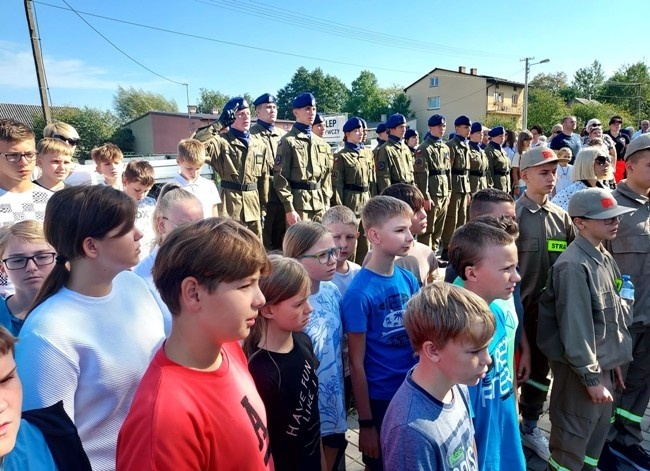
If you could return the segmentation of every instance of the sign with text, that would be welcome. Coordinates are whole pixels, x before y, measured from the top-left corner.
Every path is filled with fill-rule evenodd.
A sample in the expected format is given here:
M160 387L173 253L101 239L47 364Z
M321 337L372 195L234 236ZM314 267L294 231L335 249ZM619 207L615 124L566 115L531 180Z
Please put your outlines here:
M332 115L328 116L323 117L325 128L323 139L327 142L331 144L337 144L343 142L343 127L347 119L347 115Z

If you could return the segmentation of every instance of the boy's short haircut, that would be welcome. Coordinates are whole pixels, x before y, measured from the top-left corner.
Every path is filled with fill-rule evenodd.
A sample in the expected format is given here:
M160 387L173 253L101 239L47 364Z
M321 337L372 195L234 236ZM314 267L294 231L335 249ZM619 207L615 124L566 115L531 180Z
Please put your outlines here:
M257 235L236 221L222 217L209 218L186 225L172 231L162 244L157 255L152 272L154 282L163 300L173 315L178 315L180 311L179 295L182 281L189 277L193 277L210 292L214 291L220 282L233 282L253 275L260 269L262 276L270 270L270 262L263 246Z
M357 228L358 222L357 217L351 209L346 206L342 205L337 205L330 208L323 214L321 222L324 226L328 226L334 224L342 224L353 225Z
M424 207L425 199L420 190L414 185L403 183L397 183L389 186L382 191L381 195L393 197L405 202L409 205L415 213Z
M64 141L55 138L45 137L38 142L36 151L41 155L46 154L73 156L73 148Z
M410 218L413 216L413 212L407 203L391 196L378 195L370 199L362 209L361 216L363 226L366 232L370 229L382 226L390 219L397 216L402 216Z
M557 151L556 154L559 160L561 154L567 154L570 160L573 156L573 152L571 148L567 147L563 147Z
M78 133L74 127L69 124L60 121L56 121L47 125L43 130L43 137L52 137L55 135L59 135L64 137L69 138L79 137Z
M12 119L0 119L0 141L8 142L12 143L26 141L26 140L35 139L35 136L33 130L23 123Z
M195 165L202 165L205 163L206 153L204 145L199 140L193 139L183 139L178 144L177 148L178 152L177 156L178 160Z
M539 133L537 134L543 135L543 129L541 125L535 125L530 128L531 133L534 129L535 130Z
M509 203L514 206L515 202L512 196L508 193L498 189L492 188L486 188L478 191L472 195L472 199L470 205L470 219L473 219L479 216L489 213L492 209L492 205L503 203Z
M92 149L91 153L91 157L94 162L98 166L104 163L118 163L122 162L124 157L122 152L117 145L111 143L107 143L102 146L98 147Z
M4 356L8 354L15 356L15 344L18 339L11 334L5 327L0 325L0 356Z
M17 239L31 243L45 242L46 238L44 233L43 224L41 221L31 220L23 220L11 225L0 228L0 257L4 252L4 251L11 240Z
M482 223L487 224L494 227L502 229L516 240L519 236L519 226L515 218L510 216L504 215L497 217L489 215L483 215L476 217L473 221Z
M144 160L138 161L130 161L125 168L123 174L123 180L129 183L139 183L146 187L151 187L155 182L155 174L154 169L148 161Z
M498 246L506 246L515 243L515 239L503 229L481 222L471 221L456 230L452 236L448 249L449 261L455 272L460 276L462 280L466 280L465 269L470 266L474 266L484 259L491 247Z
M414 351L418 352L426 341L431 341L437 349L443 348L450 340L464 341L476 346L481 347L487 344L495 332L495 319L486 302L477 295L461 287L449 283L437 282L425 286L408 302L403 319L403 323Z

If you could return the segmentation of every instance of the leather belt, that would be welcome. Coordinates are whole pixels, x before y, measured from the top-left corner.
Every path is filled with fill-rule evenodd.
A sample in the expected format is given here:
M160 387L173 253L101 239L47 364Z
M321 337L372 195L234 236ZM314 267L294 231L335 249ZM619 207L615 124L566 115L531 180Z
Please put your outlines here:
M251 191L257 191L258 189L257 183L243 183L241 184L236 182L226 181L221 180L221 187L227 189L244 192Z

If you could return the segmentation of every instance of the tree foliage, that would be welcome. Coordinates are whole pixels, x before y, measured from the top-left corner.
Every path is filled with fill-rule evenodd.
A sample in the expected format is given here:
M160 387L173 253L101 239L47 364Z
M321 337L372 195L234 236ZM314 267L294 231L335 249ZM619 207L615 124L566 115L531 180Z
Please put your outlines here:
M607 124L613 115L620 115L624 120L624 122L630 122L631 116L623 109L614 105L606 103L590 103L586 104L576 103L570 107L570 114L576 116L577 120L577 132L579 132L586 124L590 119L595 118L599 119L604 125L604 129L607 129Z
M529 81L529 87L532 88L546 90L552 93L558 94L563 89L569 86L567 75L563 72L557 72L555 73L538 73L533 79Z
M119 86L113 98L113 107L117 116L121 123L125 123L138 117L150 111L174 112L178 112L178 106L175 100L166 99L163 95L145 91L141 89L135 89L134 87L124 88Z
M351 84L351 89L348 100L345 106L345 111L352 115L362 117L369 121L378 121L383 113L387 113L389 105L389 97L379 87L377 78L374 73L364 70L360 74Z
M336 113L342 111L348 99L349 92L345 84L336 77L331 75L325 75L321 68L316 68L311 72L304 67L300 67L294 74L290 82L284 87L277 92L278 106L278 117L281 119L293 119L292 106L293 99L302 92L310 92L316 97L318 111L325 113Z
M643 62L639 62L634 64L622 66L619 70L606 80L602 87L599 97L599 101L606 101L616 105L626 110L630 115L635 117L639 120L650 115L650 72L647 65Z
M197 111L200 113L210 114L214 108L220 113L224 106L231 97L219 91L200 88L199 91L199 98L197 104Z
M579 69L575 72L572 85L579 93L582 97L590 99L598 95L605 80L605 75L598 60L595 60L590 66Z
M558 95L546 89L541 89L536 88L529 90L528 111L528 126L539 125L548 133L554 124L561 122L561 119L569 113L568 109L563 99Z

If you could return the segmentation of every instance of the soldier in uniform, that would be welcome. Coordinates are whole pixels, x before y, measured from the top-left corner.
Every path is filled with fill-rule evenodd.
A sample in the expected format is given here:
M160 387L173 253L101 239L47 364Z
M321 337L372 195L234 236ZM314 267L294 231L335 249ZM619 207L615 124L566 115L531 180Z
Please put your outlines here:
M321 138L323 138L325 130L325 126L323 117L321 113L316 113L313 124L312 125L312 133Z
M275 126L277 115L277 100L273 95L266 93L257 98L253 103L255 107L258 122L251 126L250 133L252 138L257 139L263 147L269 183L269 188L266 206L266 213L263 218L263 241L267 250L281 250L286 227L284 208L280 199L272 184L273 178L273 168L276 155L277 157L278 141L285 135L285 131Z
M511 191L510 175L511 165L510 160L502 147L505 137L505 129L501 126L497 126L489 131L489 135L491 139L485 150L489 165L489 169L487 177L488 182L488 186L510 193Z
M371 189L374 185L375 174L374 161L370 150L362 147L363 131L362 119L353 116L343 125L344 139L344 147L334 155L334 167L332 173L332 184L334 192L333 205L345 205L353 211L359 220L362 208L372 196ZM362 261L368 250L368 242L363 232L357 241L357 254L354 258Z
M293 112L296 119L292 128L280 141L278 148L278 154L275 161L273 184L284 206L286 223L290 226L301 220L311 220L320 221L323 213L327 208L332 195L331 178L332 163L330 146L322 139L311 132L311 126L316 114L316 99L311 93L302 93L293 100Z
M406 131L404 138L405 143L411 152L412 156L415 157L415 153L417 148L419 144L419 137L417 131L409 128Z
M472 195L480 190L488 187L487 180L487 174L489 167L487 157L484 151L480 146L483 137L482 126L479 122L474 122L471 127L469 139L470 153L470 169L469 173L470 191Z
M456 229L467 221L467 211L469 203L470 188L469 181L469 168L470 164L469 147L467 140L470 133L471 121L467 116L461 115L454 122L455 129L454 136L447 144L450 151L451 177L451 195L442 235L442 251L441 258L448 261L447 250L451 237Z
M379 150L385 143L388 138L388 132L385 123L379 123L376 129L377 139L376 137L377 143L373 151L373 156L375 160L375 165L377 162L377 154Z
M405 183L414 184L413 167L413 160L411 152L403 140L406 130L406 118L401 114L394 114L389 117L386 124L389 134L388 139L384 145L377 151L376 158L376 169L377 191L379 195L386 188L395 183Z
M251 119L249 105L243 97L236 97L229 100L224 107L220 119L223 124L230 121L229 130L221 135L220 139L214 141L211 157L211 165L220 178L221 195L222 205L219 212L245 225L262 239L262 229L261 225L262 211L266 204L268 192L268 165L265 159L264 149L259 139L252 139L249 132Z
M425 210L427 214L427 228L424 234L418 236L418 241L432 248L435 254L439 246L450 198L450 152L446 144L442 141L446 128L446 121L444 116L436 114L429 118L428 123L429 131L423 143L417 148L414 163L414 173L416 184L425 197Z

